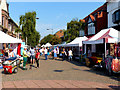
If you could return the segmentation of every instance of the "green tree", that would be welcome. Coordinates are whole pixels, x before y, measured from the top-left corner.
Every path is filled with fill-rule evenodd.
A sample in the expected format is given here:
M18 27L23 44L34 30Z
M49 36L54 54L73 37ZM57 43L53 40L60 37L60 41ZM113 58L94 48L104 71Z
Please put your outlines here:
M40 41L41 46L42 45L48 43L48 42L52 44L52 45L59 44L63 41L58 37L50 34L46 36Z
M79 19L74 19L69 23L67 23L67 29L68 30L64 31L64 39L67 43L72 41L73 40L77 37L79 37L79 32L80 30L84 30L85 25L84 22L80 21L77 20Z
M35 46L39 43L40 37L39 31L38 33L35 28L36 24L36 12L27 12L29 13L25 13L25 15L21 15L20 18L20 23L19 21L20 26L22 29L22 37L26 42L26 37L27 39L27 44L31 46ZM17 29L16 31L18 31Z
M52 39L51 43L52 45L61 44L62 41L61 38L60 38L56 36L55 35Z

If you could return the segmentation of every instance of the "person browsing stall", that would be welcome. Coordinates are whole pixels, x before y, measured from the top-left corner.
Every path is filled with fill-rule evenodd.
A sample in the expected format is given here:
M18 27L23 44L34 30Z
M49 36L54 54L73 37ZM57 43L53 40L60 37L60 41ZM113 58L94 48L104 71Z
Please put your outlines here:
M27 56L27 49L28 48L24 47L23 54L23 70L27 70L26 66L28 54Z

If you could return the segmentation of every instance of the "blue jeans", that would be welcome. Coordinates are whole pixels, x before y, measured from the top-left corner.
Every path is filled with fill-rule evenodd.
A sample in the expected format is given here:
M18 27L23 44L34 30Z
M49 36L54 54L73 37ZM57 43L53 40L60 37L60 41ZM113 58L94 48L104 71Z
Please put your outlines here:
M47 60L47 54L45 54L45 60Z
M72 56L71 55L67 58L70 60L72 60Z

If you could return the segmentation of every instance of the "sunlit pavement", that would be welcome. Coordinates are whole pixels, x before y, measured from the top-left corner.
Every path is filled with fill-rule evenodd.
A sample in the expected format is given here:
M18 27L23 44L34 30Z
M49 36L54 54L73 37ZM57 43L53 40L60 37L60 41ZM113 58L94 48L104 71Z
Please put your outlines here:
M40 68L36 68L34 67L31 69L29 69L29 65L27 65L28 70L23 70L19 68L19 69L18 73L14 74L4 74L2 71L2 87L5 88L113 88L118 86L119 82L118 83L119 79L117 77L113 76L110 77L105 75L103 71L98 71L92 70L92 69L82 65L77 62L73 61L72 62L57 60L47 59L49 60L44 60L44 57L41 57L40 64Z
M24 80L22 81L11 81L3 82L3 88L117 88L117 85L110 84L106 84L93 82L82 81L74 80Z

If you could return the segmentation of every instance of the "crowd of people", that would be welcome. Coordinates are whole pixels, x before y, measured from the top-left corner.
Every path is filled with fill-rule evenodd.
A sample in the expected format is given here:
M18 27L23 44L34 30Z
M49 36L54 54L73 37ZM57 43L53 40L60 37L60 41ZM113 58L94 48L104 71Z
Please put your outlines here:
M44 56L46 61L47 60L49 59L47 58L55 59L55 60L60 58L58 57L62 57L62 61L64 61L66 57L67 56L68 56L68 60L72 61L70 60L72 60L73 53L72 55L72 51L70 48L67 52L64 48L60 49L59 49L58 45L57 47L42 47L37 49L32 47L29 49L27 47L23 47L25 48L23 49L21 55L23 58L23 70L27 70L26 65L28 63L30 64L30 68L31 70L34 65L32 65L36 63L36 68L39 68L39 64L40 56ZM15 60L17 58L17 54L15 50L9 50L7 47L4 52L4 56L6 60Z
M71 61L72 59L73 54L71 49L67 50L69 51L65 50L65 48L63 48L60 50L58 46L53 48L51 46L50 48L46 47L47 48L44 47L40 49L40 53L41 57L43 54L45 56L45 60L49 59L47 58L49 57L53 57L53 59L59 59L57 58L61 57L64 59L62 59L64 62L66 56L67 57L68 55L68 60Z

